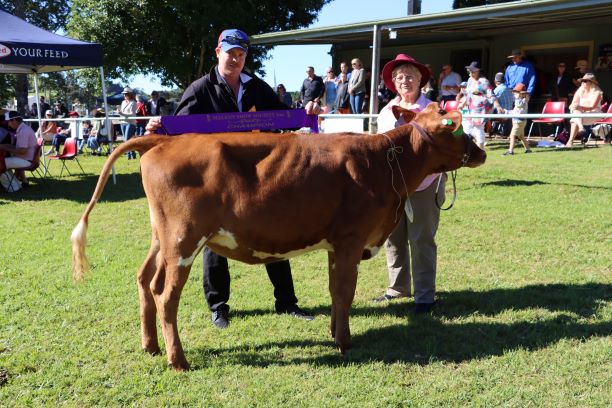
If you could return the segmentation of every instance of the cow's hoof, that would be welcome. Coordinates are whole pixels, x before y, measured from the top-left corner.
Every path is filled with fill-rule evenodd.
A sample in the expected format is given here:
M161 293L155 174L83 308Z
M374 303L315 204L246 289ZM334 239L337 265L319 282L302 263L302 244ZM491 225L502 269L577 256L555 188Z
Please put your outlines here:
M188 363L186 362L182 363L168 363L168 367L173 369L178 372L186 371L190 370L190 367Z
M156 356L161 354L161 351L159 347L143 347L143 351L151 355L152 356Z

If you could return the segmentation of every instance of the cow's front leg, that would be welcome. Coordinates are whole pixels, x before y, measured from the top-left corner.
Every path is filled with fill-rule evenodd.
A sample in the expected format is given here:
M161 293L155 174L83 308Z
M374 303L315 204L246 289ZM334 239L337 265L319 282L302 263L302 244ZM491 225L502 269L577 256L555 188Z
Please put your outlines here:
M332 295L331 309L330 334L333 339L335 336L336 324L335 307L332 284L335 274L334 269L335 271L335 260L333 251L328 251L328 264L329 286L329 290Z
M167 352L168 364L178 371L189 370L189 365L185 357L181 342L179 336L177 322L178 309L181 293L187 279L191 266L177 266L178 258L174 257L163 257L163 264L158 266L157 272L151 284L151 287L156 303Z
M159 354L160 350L157 336L156 321L156 307L154 298L150 288L150 284L156 272L156 258L159 253L159 243L154 231L149 252L137 275L137 281L139 294L140 306L141 334L141 342L143 350L153 355Z
M356 287L358 262L359 263L362 251L360 247L359 250L336 249L334 258L335 262L334 268L330 273L330 284L332 300L332 323L335 327L334 335L335 341L341 353L345 354L350 347L351 343L351 339L349 323L349 310L353 300Z

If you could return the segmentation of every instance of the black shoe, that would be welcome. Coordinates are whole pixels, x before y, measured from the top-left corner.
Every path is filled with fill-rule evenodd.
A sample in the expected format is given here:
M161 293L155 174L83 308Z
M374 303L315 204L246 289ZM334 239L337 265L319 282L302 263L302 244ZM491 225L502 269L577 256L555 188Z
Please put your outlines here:
M310 321L314 319L314 316L310 315L300 308L295 304L292 304L284 306L276 306L276 314L288 314L293 317L299 318L305 320Z
M218 328L220 329L224 329L228 327L229 323L228 310L222 309L214 311L213 311L211 319L213 324Z
M530 149L526 149L525 152L525 154L532 153L532 150Z
M416 314L425 314L430 313L435 304L435 302L431 302L433 303L415 303L415 305L413 311Z
M514 155L515 154L511 151L507 151L503 154L501 155L504 156Z
M395 300L399 298L399 296L395 296L386 294L383 295L373 299L373 301L378 303L387 301L391 301Z

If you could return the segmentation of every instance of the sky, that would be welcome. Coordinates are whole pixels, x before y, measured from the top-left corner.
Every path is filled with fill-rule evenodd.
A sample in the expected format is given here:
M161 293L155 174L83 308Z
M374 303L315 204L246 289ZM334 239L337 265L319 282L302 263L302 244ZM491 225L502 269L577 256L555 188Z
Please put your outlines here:
M272 87L276 76L276 84L283 83L288 91L298 91L305 76L305 68L313 65L316 74L322 76L331 64L331 56L328 54L332 45L298 45L296 46L277 46L268 54L271 58L265 61L263 68L266 74L262 78ZM407 0L380 0L355 3L355 0L334 0L322 8L317 20L308 28L313 28L400 17L407 15ZM452 0L422 0L421 14L434 13L451 10L452 6ZM159 90L163 89L156 77L137 76L130 82L130 86L141 89L148 93L155 89ZM339 70L338 66L334 68L335 72Z

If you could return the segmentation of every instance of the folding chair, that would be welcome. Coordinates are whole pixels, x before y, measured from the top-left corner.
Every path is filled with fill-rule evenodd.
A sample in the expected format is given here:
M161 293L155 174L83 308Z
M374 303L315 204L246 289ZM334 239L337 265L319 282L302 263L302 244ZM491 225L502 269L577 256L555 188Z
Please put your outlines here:
M556 124L555 133L555 137L556 139L559 130L559 126L566 120L563 118L550 118L546 117L548 118L533 119L530 126L527 139L529 140L534 123L538 123L539 134L542 135L540 124L549 124L551 125ZM542 114L565 114L565 101L549 101L545 103Z
M459 102L455 100L448 100L450 101L445 101L442 107L446 112L456 111L458 108Z
M76 138L67 138L64 144L64 148L61 154L48 157L49 161L47 168L47 171L50 167L50 165L53 160L60 160L62 164L62 169L61 169L59 177L62 177L63 171L65 168L69 175L72 175L66 165L66 161L75 161L78 165L82 172L85 173L78 159L77 154L78 154L77 149Z
M596 122L591 125L588 134L588 138L586 139L585 146L588 145L589 141L593 140L595 143L595 147L597 147L596 135L593 129L595 126L600 125L606 129L607 129L606 135L611 132L612 126L612 117L609 117ZM606 113L612 113L612 103L608 108Z

